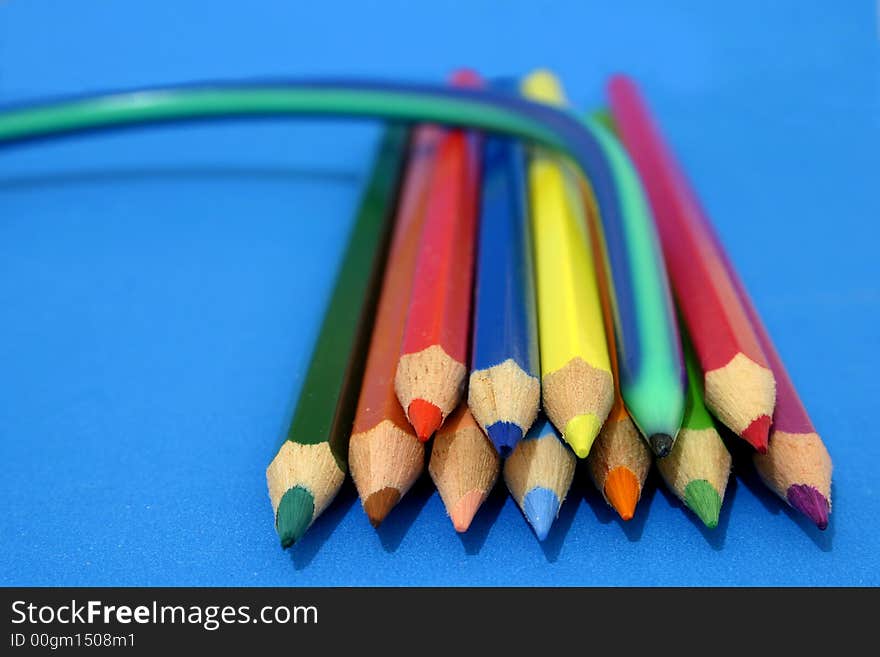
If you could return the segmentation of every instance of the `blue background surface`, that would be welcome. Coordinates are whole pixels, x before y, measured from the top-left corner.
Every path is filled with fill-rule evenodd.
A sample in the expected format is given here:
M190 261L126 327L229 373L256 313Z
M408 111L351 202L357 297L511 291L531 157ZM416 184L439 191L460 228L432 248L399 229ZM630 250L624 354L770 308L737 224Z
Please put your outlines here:
M60 2L14 0L0 3L0 104L110 87L260 75L348 73L440 80L455 66L470 65L489 75L520 74L542 64L561 73L572 101L585 108L601 103L605 76L619 69L638 77L744 277L834 458L834 513L827 533L815 531L764 490L742 458L717 531L703 531L653 477L634 521L620 524L581 473L547 543L539 545L501 485L465 536L456 536L429 481L422 480L377 533L370 527L349 483L299 546L283 553L274 534L263 472L289 419L378 132L371 124L267 122L156 129L0 150L0 584L44 585L880 584L880 511L877 359L880 279L877 254L880 156L880 44L873 2L582 2L575 3L449 2Z

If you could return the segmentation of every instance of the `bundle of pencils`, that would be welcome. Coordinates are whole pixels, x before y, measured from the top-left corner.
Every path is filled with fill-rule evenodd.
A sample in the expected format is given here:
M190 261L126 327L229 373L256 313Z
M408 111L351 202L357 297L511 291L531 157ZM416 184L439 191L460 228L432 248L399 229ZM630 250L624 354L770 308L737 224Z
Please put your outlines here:
M498 477L503 456L505 483L539 538L547 535L573 481L575 456L586 458L595 485L624 521L634 516L650 464L649 447L668 486L709 527L718 524L731 458L717 431L716 419L751 445L756 472L769 489L824 530L831 511L832 461L749 294L632 80L618 75L608 83L611 116L580 116L567 109L561 83L548 71L537 71L521 82L522 94L484 83L474 72L460 71L446 85L370 80L323 79L233 82L115 91L0 109L0 148L71 135L170 123L261 117L323 116L390 120L382 140L336 278L288 432L265 472L275 525L283 547L298 542L339 491L349 465L369 521L378 526L423 472L426 441L436 434L429 470L457 530L466 531Z
M540 541L547 537L575 478L577 456L585 459L594 486L624 521L633 518L654 457L665 484L709 529L718 526L732 459L717 429L716 418L755 448L754 465L766 486L824 530L830 513L831 461L745 288L631 80L617 75L609 84L611 114L577 119L592 167L541 144L524 144L509 135L480 136L466 120L451 126L425 124L388 130L374 166L287 437L266 472L281 545L294 544L332 500L346 473L346 456L369 522L378 527L424 471L425 443L433 438L428 470L457 532L467 531L502 471L507 488ZM449 94L521 110L557 126L568 126L555 111L566 103L560 82L548 71L535 71L521 82L527 105L512 105L515 94L490 95L477 74L462 70L452 77Z

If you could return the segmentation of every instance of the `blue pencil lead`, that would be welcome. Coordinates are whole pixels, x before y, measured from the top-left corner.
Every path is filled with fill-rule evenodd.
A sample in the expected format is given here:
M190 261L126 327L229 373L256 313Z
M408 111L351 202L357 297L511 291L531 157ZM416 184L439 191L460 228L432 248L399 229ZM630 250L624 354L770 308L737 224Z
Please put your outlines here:
M499 421L487 427L487 433L489 438L502 458L506 458L515 446L523 437L523 432L521 428L514 423L502 421Z
M533 528L539 540L544 541L547 536L559 510L560 504L558 497L553 491L542 487L536 487L527 493L523 501L523 510L526 517Z

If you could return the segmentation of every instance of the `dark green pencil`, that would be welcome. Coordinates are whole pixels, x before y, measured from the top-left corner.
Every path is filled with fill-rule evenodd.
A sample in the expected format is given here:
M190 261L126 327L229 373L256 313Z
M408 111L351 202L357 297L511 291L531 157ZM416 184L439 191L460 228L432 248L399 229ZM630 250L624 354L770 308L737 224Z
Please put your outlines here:
M409 130L396 126L388 128L382 140L342 262L305 378L290 427L266 473L269 493L275 517L275 526L284 549L298 541L317 517L325 510L340 489L346 473L348 446L376 303L381 284L402 171L406 157Z

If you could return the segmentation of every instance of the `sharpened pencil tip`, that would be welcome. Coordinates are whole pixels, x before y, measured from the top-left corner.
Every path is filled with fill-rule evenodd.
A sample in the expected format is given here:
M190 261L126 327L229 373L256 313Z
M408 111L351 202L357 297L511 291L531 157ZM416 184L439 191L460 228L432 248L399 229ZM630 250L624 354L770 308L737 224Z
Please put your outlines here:
M624 521L630 521L634 515L635 509L640 497L641 487L636 475L628 468L624 466L620 466L613 469L606 477L604 487L604 493L608 501Z
M674 441L672 437L667 434L660 433L649 436L648 441L651 448L657 457L662 458L668 455L672 448Z
M602 425L594 414L582 414L571 418L566 425L563 432L563 437L578 457L583 459L587 457L594 441Z
M532 527L539 541L544 541L547 537L559 510L560 504L558 497L552 490L542 487L535 487L526 494L523 499L523 513Z
M717 491L705 480L693 480L685 488L685 503L701 520L707 528L713 529L717 527L719 519L722 501Z
M499 453L502 458L506 458L523 436L523 432L521 428L515 424L503 421L498 421L487 427L487 433L489 438Z
M400 491L390 487L385 487L371 494L364 500L363 507L367 515L372 526L377 529L401 498Z
M768 448L769 434L771 423L771 418L766 415L761 415L750 423L748 427L741 434L743 438L747 441L761 454L766 454Z
M280 539L282 547L286 549L301 539L313 520L314 508L314 499L312 494L305 488L297 486L286 492L280 500L276 514L276 529Z
M786 496L789 502L792 506L800 511L816 524L819 529L824 531L828 525L830 505L828 499L814 487L806 484L796 484L789 487Z
M485 492L476 489L470 491L460 498L453 508L449 511L455 530L460 533L466 532L469 528L475 515L485 498Z
M440 426L443 420L441 410L435 405L422 399L417 398L411 401L407 410L408 419L416 431L418 437L421 442L426 442Z

